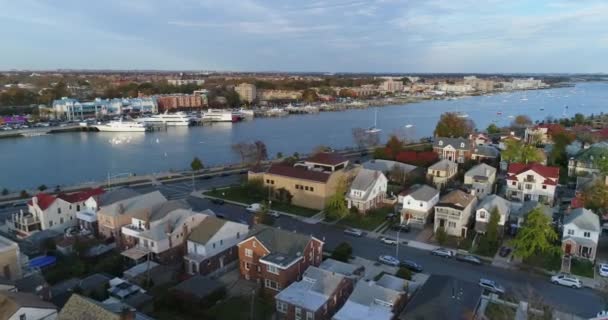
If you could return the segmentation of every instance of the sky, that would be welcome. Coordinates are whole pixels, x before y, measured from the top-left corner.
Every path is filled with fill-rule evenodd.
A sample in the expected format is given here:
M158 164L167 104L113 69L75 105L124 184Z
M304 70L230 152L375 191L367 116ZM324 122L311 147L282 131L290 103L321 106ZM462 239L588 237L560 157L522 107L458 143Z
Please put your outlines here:
M414 73L449 72L480 73L554 72L583 73L608 72L608 0L362 0L46 0L0 0L0 69L141 69L174 70L264 71Z

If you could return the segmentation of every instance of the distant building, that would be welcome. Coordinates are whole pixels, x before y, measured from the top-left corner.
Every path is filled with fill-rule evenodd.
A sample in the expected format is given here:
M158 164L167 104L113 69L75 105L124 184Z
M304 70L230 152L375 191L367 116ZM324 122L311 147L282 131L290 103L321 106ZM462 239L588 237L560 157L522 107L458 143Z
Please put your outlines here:
M349 88L349 90L351 90L359 97L364 97L376 94L378 92L378 88L376 85L370 84L366 84L368 85L362 85L359 87Z
M268 90L259 90L258 95L259 100L298 100L302 98L302 92L293 90Z
M452 94L462 94L474 91L474 87L468 84L453 84L443 83L441 84L437 85L437 90Z
M404 86L402 81L397 81L391 78L389 78L381 83L379 87L379 90L385 92L390 92L392 93L397 92L401 92L404 90Z
M169 79L168 78L167 83L174 86L191 85L195 85L200 86L204 84L206 80L202 79Z
M155 96L157 101L158 107L159 112L170 111L175 111L185 109L199 109L203 108L204 104L204 100L202 95L178 94L169 94L167 95L163 95Z
M239 96L241 101L244 102L251 103L256 100L257 95L256 94L256 86L253 84L246 83L242 83L235 87L235 91L237 92Z
M158 111L156 99L151 97L125 98L103 99L97 98L92 101L85 102L81 102L75 99L65 97L53 101L52 107L53 117L71 120L82 119L90 117L95 117L114 116L132 112L141 113L154 113Z

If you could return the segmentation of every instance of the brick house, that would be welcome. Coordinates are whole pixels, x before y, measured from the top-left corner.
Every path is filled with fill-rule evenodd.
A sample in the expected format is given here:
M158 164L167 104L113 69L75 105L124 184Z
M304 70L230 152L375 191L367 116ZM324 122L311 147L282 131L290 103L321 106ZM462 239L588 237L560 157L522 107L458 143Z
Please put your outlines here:
M295 281L299 280L306 269L310 266L317 266L321 263L324 242L314 237L284 230L256 224L251 230L248 237L238 244L239 270L242 277L248 280L256 281L268 292L274 295Z
M433 151L438 154L439 158L448 160L454 162L459 163L463 163L467 160L470 160L473 152L472 147L471 141L467 139L463 138L455 138L437 137L433 145Z

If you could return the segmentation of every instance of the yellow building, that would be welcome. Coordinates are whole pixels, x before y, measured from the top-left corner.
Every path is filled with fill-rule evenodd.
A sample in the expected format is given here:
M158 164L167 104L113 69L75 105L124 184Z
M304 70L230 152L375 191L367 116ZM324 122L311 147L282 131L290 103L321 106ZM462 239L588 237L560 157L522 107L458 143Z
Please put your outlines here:
M22 275L21 265L20 260L20 251L18 245L14 242L4 237L0 236L0 276L12 280L20 279Z

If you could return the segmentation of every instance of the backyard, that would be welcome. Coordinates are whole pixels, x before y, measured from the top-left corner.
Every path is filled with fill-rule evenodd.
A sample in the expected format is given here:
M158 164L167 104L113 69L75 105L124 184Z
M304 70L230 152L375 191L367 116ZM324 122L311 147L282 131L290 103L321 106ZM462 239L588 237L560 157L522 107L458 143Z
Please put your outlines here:
M207 319L233 319L237 320L241 319L246 320L250 319L251 311L251 298L239 296L240 297L231 297L217 304L206 311ZM253 311L254 315L253 319L269 319L273 313L274 305L266 299L256 296Z

